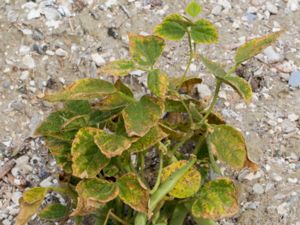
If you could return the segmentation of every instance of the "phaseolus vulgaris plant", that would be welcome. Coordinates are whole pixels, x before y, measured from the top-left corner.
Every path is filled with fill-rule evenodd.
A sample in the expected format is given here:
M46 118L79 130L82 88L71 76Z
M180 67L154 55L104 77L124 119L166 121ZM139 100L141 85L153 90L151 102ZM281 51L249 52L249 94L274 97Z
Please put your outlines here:
M187 218L200 225L214 224L217 220L235 215L239 209L237 184L231 179L224 176L219 168L220 163L238 171L246 167L256 171L257 166L248 158L246 145L242 133L226 123L214 109L221 87L226 84L233 88L245 102L250 103L252 96L252 90L248 82L235 74L237 67L276 41L281 32L269 34L249 41L237 49L233 65L227 70L206 56L197 53L197 46L201 44L211 44L218 41L218 31L207 19L197 18L202 8L193 0L185 9L185 15L175 14L168 15L154 30L154 35L145 36L129 33L130 59L123 59L109 63L101 68L101 76L113 76L118 79L113 83L102 79L86 78L78 80L60 92L46 95L45 99L51 102L63 102L63 108L50 114L37 130L36 134L44 137L46 145L65 175L65 180L57 186L32 188L26 191L20 201L21 209L16 221L16 225L25 225L35 213L42 219L61 222L71 219L77 224L85 224L85 218L89 217L89 224L102 225L110 224L137 225L182 225ZM189 59L183 75L178 78L171 77L155 65L164 50L165 40L180 41L186 36L189 49ZM192 60L201 61L209 72L215 77L215 92L209 104L193 94L194 87L202 82L202 78L187 76ZM144 71L147 75L148 93L137 99L129 86L123 82L125 76L136 69ZM44 197L50 192L57 192L65 199L65 203L53 203L41 208Z

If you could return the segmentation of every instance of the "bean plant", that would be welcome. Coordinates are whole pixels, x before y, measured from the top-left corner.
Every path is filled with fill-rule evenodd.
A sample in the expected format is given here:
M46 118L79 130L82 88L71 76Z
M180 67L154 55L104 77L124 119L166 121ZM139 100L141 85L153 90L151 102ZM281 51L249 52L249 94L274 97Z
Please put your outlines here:
M76 81L60 92L45 95L45 100L52 102L62 102L63 108L51 113L45 121L38 127L36 134L43 137L47 147L61 169L60 180L58 186L44 187L36 187L26 190L20 200L21 208L15 225L25 225L35 214L43 220L55 221L64 224L71 219L75 224L116 225L181 225L188 221L201 225L213 225L218 220L236 215L239 209L239 189L235 181L223 175L220 165L236 170L240 170L247 167L255 171L258 166L248 158L245 140L241 132L228 124L224 120L214 109L222 86L227 85L233 88L247 104L251 102L252 90L248 82L235 74L236 69L243 63L258 54L265 48L275 42L281 32L275 32L259 38L252 39L237 49L232 67L226 65L226 69L197 50L197 46L203 44L212 44L218 42L218 31L212 23L202 18L197 18L202 10L195 1L191 1L185 11L185 16L177 13L166 16L160 24L155 27L153 35L142 35L129 33L129 49L131 58L111 62L101 68L101 77L113 76L115 82L110 82L105 79L85 78ZM165 40L174 41L186 41L189 48L189 56L185 71L181 77L168 76L166 72L157 67L157 62L165 48ZM215 90L211 101L205 101L195 94L195 87L203 81L200 76L188 76L192 60L201 62L215 78ZM142 70L147 77L147 94L138 98L124 81L129 74L136 70ZM44 199L46 195L56 192L64 200L45 205Z

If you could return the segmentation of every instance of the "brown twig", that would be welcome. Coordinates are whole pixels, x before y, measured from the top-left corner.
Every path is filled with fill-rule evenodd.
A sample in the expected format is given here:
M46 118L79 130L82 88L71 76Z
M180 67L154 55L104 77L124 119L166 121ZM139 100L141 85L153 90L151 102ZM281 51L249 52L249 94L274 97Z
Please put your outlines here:
M14 160L11 160L7 162L0 168L0 180L12 169L15 165L16 164Z

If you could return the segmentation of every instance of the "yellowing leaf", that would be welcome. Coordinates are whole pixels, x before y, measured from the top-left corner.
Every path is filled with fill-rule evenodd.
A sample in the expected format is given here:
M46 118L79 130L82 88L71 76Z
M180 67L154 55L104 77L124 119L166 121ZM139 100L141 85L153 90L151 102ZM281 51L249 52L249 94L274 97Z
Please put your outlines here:
M145 186L139 181L137 176L133 173L128 173L119 178L118 177L117 183L119 187L120 191L119 196L123 202L131 207L135 210L143 213L148 214L148 210L149 192Z
M121 92L130 97L134 97L134 96L130 88L125 85L119 78L115 83L114 86Z
M19 203L20 201L20 210L18 215L16 218L16 220L15 225L26 225L27 223L31 218L37 212L40 207L41 204L43 200L36 201L36 202L32 204L27 203L22 199L24 198L20 198Z
M90 178L92 179L87 179L82 181L76 186L76 190L78 194L78 196L86 200L90 200L95 201L101 203L106 203L112 200L117 197L119 193L119 189L116 183L110 182L102 179L96 178Z
M168 90L169 80L168 82L168 77L164 72L163 74L160 70L156 69L157 70L151 70L148 75L148 87L152 93L156 95L156 96L163 97L165 96Z
M20 204L20 211L16 219L16 221L15 225L26 225L27 223L35 213L36 213L48 191L48 188L36 187L37 188L32 188L28 190L27 190L23 193L23 197L19 200Z
M210 219L217 220L235 215L238 211L238 203L237 199L238 197L238 193L237 189L232 181L228 179L224 178L222 179L214 180L207 183L201 188L198 196L192 207L192 213L194 217L199 218Z
M146 133L143 137L139 138L136 142L132 143L130 148L127 150L132 153L141 152L146 150L150 148L156 144L163 139L167 137L167 134L162 131L158 126L154 126L156 127L151 128L148 133Z
M200 188L201 180L201 176L199 172L196 168L192 167L186 172L184 176L182 176L175 186L168 194L177 198L185 198L193 196L199 189ZM162 178L162 183L166 181L173 173L187 164L187 160L180 160L182 161L175 162L168 166L163 169L161 180Z
M129 74L129 73L135 69L135 66L133 62L129 60L117 60L119 61L114 61L107 64L102 67L101 70L102 73L111 75L116 76L125 76Z
M164 18L163 22L156 27L154 33L159 36L170 40L180 40L185 34L187 30L187 27L191 25L192 23L186 20L185 18L178 14L171 14Z
M23 197L24 202L25 202L29 204L33 204L40 201L44 199L45 195L47 194L48 188L38 187L34 187L36 188L32 188L24 192Z
M58 203L54 203L47 206L40 212L39 212L38 216L43 219L50 220L57 220L62 219L68 216L69 210L67 206Z
M244 79L237 76L227 76L221 79L224 83L225 83L229 85L244 99L246 103L250 103L252 99L252 89L250 84Z
M112 200L117 197L119 193L119 189L116 183L111 182L101 179L97 178L94 178L90 179L83 180L76 186L76 190L78 194L77 208L75 210L72 214L72 216L74 216L90 214L98 208L102 207L108 202Z
M46 96L45 99L52 102L59 101L81 100L88 100L96 98L100 98L113 93L116 91L115 87L109 82L103 80L91 78L86 78L75 81L72 85L71 83L66 89L60 92L49 95Z
M111 158L120 155L127 149L131 146L131 140L125 136L119 135L113 133L109 134L104 131L99 131L94 137L95 142L101 151L107 158Z
M130 33L129 36L129 41L130 53L133 60L140 65L143 66L149 67L154 65L159 57L161 55L164 48L165 44L164 40L156 36L144 36Z
M73 164L72 165L73 175L82 178L91 178L96 177L99 172L109 163L109 159L104 156L100 151L98 147L94 142L94 136L100 131L95 128L83 128L78 131L73 142L71 150L72 160Z
M207 20L203 19L201 19L194 23L194 25L191 26L191 34L192 40L193 40L197 43L208 44L213 43L218 41L218 32L217 30L212 23Z
M235 169L241 169L246 166L247 158L247 153L246 144L243 135L233 127L226 125L219 125L214 126L213 130L208 136L208 146L212 153L216 155L219 160L226 163L230 166Z
M245 43L245 44L238 48L236 53L235 60L236 65L238 65L247 60L253 57L261 52L262 50L276 42L277 38L278 39L282 32L280 30L279 32L275 32L262 37L256 38L249 41Z
M202 79L197 77L189 77L191 78L187 78L180 86L180 91L185 93L192 94L193 90L195 86L196 85L202 83Z
M126 131L129 136L144 136L151 128L155 126L162 115L163 107L160 102L156 99L148 96L143 96L138 102L131 104L124 109L122 113L124 119Z
M201 14L202 9L199 4L194 1L196 0L192 0L188 5L185 10L185 12L189 15L193 17L195 17L199 15L200 12Z

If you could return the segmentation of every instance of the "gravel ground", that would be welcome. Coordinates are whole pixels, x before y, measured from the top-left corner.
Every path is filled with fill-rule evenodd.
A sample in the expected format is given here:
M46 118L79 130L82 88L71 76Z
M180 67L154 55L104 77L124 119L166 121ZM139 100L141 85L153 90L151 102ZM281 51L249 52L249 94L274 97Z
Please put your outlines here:
M4 177L0 177L0 225L11 225L18 211L18 200L25 188L38 185L47 186L57 182L56 178L52 175L57 169L53 160L48 154L41 139L33 137L33 131L55 106L41 100L46 91L57 90L79 78L102 76L96 71L106 62L128 56L127 32L151 33L155 25L167 14L178 11L183 12L187 0L30 0L1 0L0 6L0 167L6 166L9 171ZM199 51L223 63L230 65L235 48L251 38L284 28L285 32L275 46L269 48L239 69L238 74L249 80L255 92L253 104L246 106L230 88L224 87L217 107L228 121L241 129L247 140L250 157L259 164L261 169L255 174L245 170L235 175L241 184L241 211L234 219L219 221L224 225L300 225L300 88L300 2L296 0L253 0L249 1L225 0L202 0L203 16L215 22L220 32L220 41L217 45L200 47ZM178 63L186 60L186 44L182 43L169 43L163 55L161 67L173 76L181 74L184 70ZM208 81L198 87L201 97L209 97L213 89L212 79L206 72L202 64L194 62L191 68L191 74L198 75ZM137 74L132 74L140 83L146 82ZM34 221L30 224L40 224Z

